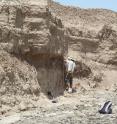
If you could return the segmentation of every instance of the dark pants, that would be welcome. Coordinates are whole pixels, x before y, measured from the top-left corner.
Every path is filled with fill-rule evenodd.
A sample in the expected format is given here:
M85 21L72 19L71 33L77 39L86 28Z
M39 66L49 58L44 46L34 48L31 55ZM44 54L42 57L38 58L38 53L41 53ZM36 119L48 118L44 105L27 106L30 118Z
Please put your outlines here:
M73 82L73 73L69 72L66 74L65 81L65 82L67 85L70 84L70 88L72 88Z

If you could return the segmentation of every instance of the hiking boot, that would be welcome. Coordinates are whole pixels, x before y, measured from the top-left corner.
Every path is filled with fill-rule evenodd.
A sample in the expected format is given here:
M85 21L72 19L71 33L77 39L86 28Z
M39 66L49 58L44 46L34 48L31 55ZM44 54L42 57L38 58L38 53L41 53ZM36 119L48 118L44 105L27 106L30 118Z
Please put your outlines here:
M72 93L72 88L69 88L68 91L68 93Z

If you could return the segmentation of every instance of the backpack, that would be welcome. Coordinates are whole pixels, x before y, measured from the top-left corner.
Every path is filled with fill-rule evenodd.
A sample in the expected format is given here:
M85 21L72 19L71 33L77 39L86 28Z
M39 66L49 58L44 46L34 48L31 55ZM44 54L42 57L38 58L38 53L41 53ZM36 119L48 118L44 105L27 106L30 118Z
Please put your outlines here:
M101 108L99 111L100 114L112 114L112 109L111 108L112 104L111 101L109 101L105 102L105 103Z

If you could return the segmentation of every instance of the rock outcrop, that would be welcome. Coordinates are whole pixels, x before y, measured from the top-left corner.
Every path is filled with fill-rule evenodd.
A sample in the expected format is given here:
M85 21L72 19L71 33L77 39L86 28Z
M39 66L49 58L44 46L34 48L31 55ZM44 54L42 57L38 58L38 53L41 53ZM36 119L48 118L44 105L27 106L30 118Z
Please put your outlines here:
M64 25L66 29L66 42L67 40L69 44L68 47L68 54L75 57L80 59L81 56L97 61L98 61L100 57L101 59L104 58L103 55L105 56L105 54L109 60L109 55L110 53L111 55L110 56L115 56L116 47L116 41L117 42L116 38L117 32L117 21L116 23L117 17L117 13L113 11L109 10L101 9L84 9L77 7L78 8L73 7L60 5L60 4L55 2L51 2L51 12L53 13L62 20ZM100 36L98 35L104 35L101 37L106 37L101 39L100 40ZM102 62L100 59L100 63L105 63L102 59ZM108 51L107 53L107 49L109 49ZM115 47L111 47L114 46L115 46ZM109 63L111 62L106 62Z
M117 49L117 20L117 13L113 11L104 9L85 9L78 7L65 6L55 2L51 2L51 12L61 19L63 23L66 30L65 35L65 39L68 43L68 56L71 56L76 59L79 63L83 63L86 64L86 67L90 68L92 73L88 73L91 74L87 79L79 79L75 82L81 82L82 85L84 82L84 87L88 86L89 84L89 87L94 87L94 88L98 87L106 89L113 89L116 82L115 76L117 73L116 71L117 67L116 68L117 62L117 55L116 57Z
M19 95L21 97L26 98L23 96L31 95L31 96L35 95L39 97L40 92L44 92L47 95L49 91L54 97L63 93L64 89L64 73L63 58L65 51L65 46L66 44L64 38L64 28L62 24L61 20L52 15L48 7L48 2L50 1L44 0L38 0L32 1L34 0L24 1L26 0L7 1L3 0L0 4L0 84L0 95L7 99L7 96L10 95L10 97ZM21 102L21 98L17 104ZM1 99L1 105L3 103Z

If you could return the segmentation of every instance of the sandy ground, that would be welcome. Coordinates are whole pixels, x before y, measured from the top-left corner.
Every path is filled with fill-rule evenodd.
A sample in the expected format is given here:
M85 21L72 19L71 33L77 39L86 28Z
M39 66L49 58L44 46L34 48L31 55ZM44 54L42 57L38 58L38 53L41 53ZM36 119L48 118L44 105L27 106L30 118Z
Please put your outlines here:
M115 93L108 91L104 91L100 90L96 91L91 90L89 91L82 91L82 94L81 91L71 94L65 93L65 95L57 98L57 103L52 103L52 101L50 100L44 99L40 101L40 107L33 109L32 110L19 113L12 115L13 116L0 117L0 124L43 124L76 124L74 123L83 124L102 124L102 123L106 124L113 123L111 124L116 124L117 122L117 114L116 116L117 108L117 103L116 99L117 97L116 93ZM104 102L108 101L108 100L112 101L113 105L112 110L113 108L113 114L109 115L102 115L98 113L99 108L104 104Z

